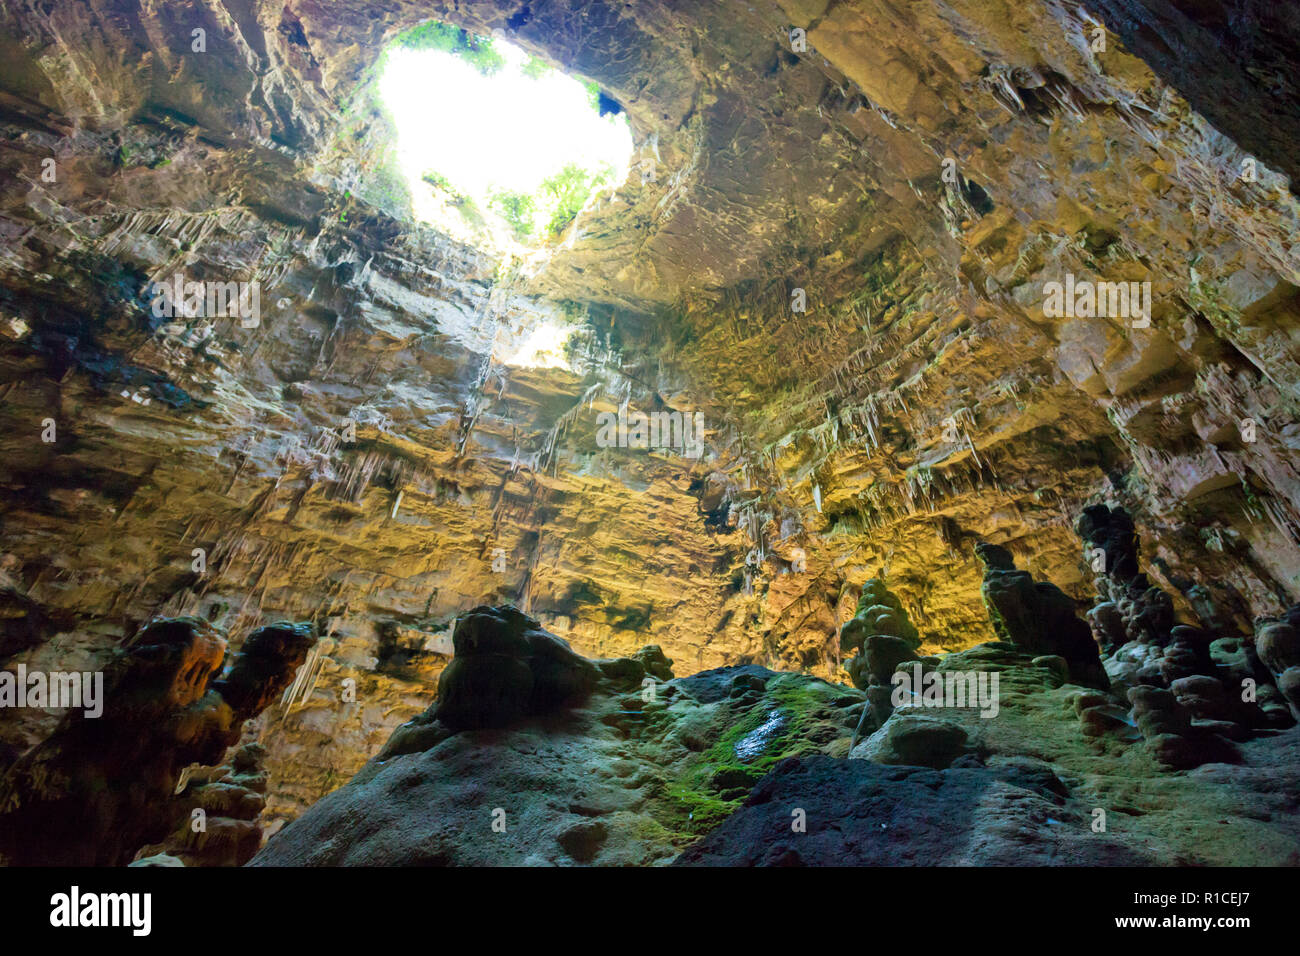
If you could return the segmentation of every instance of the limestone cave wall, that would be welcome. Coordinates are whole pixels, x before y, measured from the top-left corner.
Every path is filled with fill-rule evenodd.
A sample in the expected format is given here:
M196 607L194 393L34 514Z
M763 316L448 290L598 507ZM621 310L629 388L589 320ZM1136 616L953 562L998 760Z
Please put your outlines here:
M421 711L451 653L452 622L471 605L514 602L586 656L621 656L654 642L687 674L728 663L761 663L845 682L837 636L866 580L883 574L927 639L924 651L959 650L991 639L974 544L996 543L1085 605L1094 577L1072 524L1086 504L1124 505L1137 519L1145 568L1189 622L1236 634L1300 598L1299 205L1292 186L1295 135L1260 118L1293 116L1295 29L1257 5L1239 5L1231 48L1213 50L1215 23L1149 0L672 2L259 0L3 2L0 15L0 477L5 664L89 669L155 616L200 615L235 637L273 619L313 621L323 637L293 695L260 716L270 830L349 778L402 723ZM387 40L429 17L504 36L600 87L629 114L642 175L597 198L545 260L506 262L411 220L388 161L393 131L374 101L374 67ZM704 413L708 446L701 458L596 447L594 414L624 406ZM261 283L261 320L160 321L150 313L147 283L174 275ZM1065 276L1151 284L1150 322L1044 316L1044 286ZM510 344L541 322L577 323L569 368L531 368L511 361ZM1 713L6 763L50 734L58 714Z

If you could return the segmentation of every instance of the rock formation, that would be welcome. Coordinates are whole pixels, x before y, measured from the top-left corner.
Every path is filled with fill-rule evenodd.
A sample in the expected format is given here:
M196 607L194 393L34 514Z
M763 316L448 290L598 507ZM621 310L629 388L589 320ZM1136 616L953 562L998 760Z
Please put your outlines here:
M935 755L907 785L944 791L930 809L969 804L980 787L1015 801L1023 789L990 769L1043 734L1061 742L1063 772L1098 775L1097 807L1121 789L1114 764L1169 789L1141 803L1153 850L1079 850L1092 860L1224 860L1210 835L1184 852L1159 800L1183 800L1203 823L1238 798L1259 799L1297 719L1300 567L1300 193L1296 190L1300 28L1286 3L1134 0L547 0L204 0L65 0L0 5L0 666L43 672L121 668L128 710L103 717L165 741L148 754L50 707L0 707L5 813L39 813L65 858L120 862L139 850L192 863L243 860L253 839L296 833L293 859L417 859L417 842L350 848L319 828L309 848L293 820L380 791L415 806L445 773L484 773L473 748L497 752L520 779L570 792L561 757L569 745L628 774L591 772L609 812L532 819L506 859L664 861L739 806L771 755L871 758L781 770L826 795L871 792L916 753ZM416 214L419 196L398 174L399 137L379 95L386 51L430 19L503 41L586 84L629 121L634 151L627 179L593 195L560 236L507 250ZM994 671L1017 691L997 715L894 713L892 677ZM703 453L601 446L596 416L635 412L704 416ZM155 314L148 290L170 281L256 285L261 315ZM163 811L145 828L135 809L161 804L190 762L204 765L177 799L210 807L207 837ZM298 636L243 638L280 619L312 623L319 638L298 664ZM491 861L428 823L428 860ZM1285 824L1247 823L1261 859L1278 862ZM756 765L708 755L739 729L762 754ZM96 844L66 821L100 799ZM102 798L91 782L121 765L139 768ZM468 783L444 812L451 833L474 801ZM245 663L221 682L222 632ZM994 844L944 859L1005 859ZM33 858L8 826L6 858ZM81 769L64 750L103 750ZM892 795L874 808L913 821ZM460 91L428 90L430 110Z
M264 835L259 818L264 808L268 777L263 765L266 749L254 741L238 747L229 762L217 767L183 771L177 794L183 794L189 810L169 836L159 844L141 848L133 865L241 866L253 857L262 845Z
M845 666L855 686L867 693L868 702L854 736L854 745L858 737L873 733L885 722L894 709L892 677L898 666L920 659L914 650L921 645L920 635L896 596L887 589L883 581L873 578L864 584L855 614L840 630L840 651L856 651Z
M1074 602L1056 586L1048 582L1035 582L1028 572L1016 569L1013 557L1005 547L980 542L974 549L985 569L981 592L995 631L1001 640L1038 655L1060 657L1066 661L1070 677L1077 683L1107 690L1109 683L1087 625L1078 618Z
M540 628L537 623L512 606L497 609L484 606L473 609L458 619L454 636L455 658L441 674L435 718L455 730L479 729L505 726L527 715L543 714L568 704L580 704L590 693L597 677L596 667L572 652L565 642Z
M1258 728L1291 726L1293 720L1285 705L1277 671L1272 676L1259 659L1260 648L1268 649L1270 624L1264 622L1252 645L1236 635L1212 633L1199 626L1177 623L1172 599L1140 572L1139 541L1132 519L1122 508L1095 505L1084 509L1075 526L1085 545L1085 560L1104 573L1095 580L1099 601L1088 614L1096 642L1102 652L1114 690L1125 693L1131 706L1130 723L1140 730L1152 755L1163 765L1182 769L1210 762L1234 762L1240 757L1230 741L1245 740ZM1107 708L1079 718L1096 734L1105 733L1114 711ZM1221 617L1210 612L1201 619L1210 626L1224 627ZM1289 625L1280 623L1278 633L1283 636Z
M145 843L158 840L183 818L190 818L191 800L175 792L183 767L220 764L227 750L238 741L243 726L289 685L315 639L310 624L277 623L254 630L225 672L226 641L217 628L198 618L173 618L150 622L112 663L104 683L103 714L92 715L82 710L70 710L50 737L20 758L0 781L0 854L7 863L21 865L125 865Z
M512 607L479 607L460 621L455 639L473 668L445 670L438 700L424 714L398 728L384 749L354 778L273 837L251 865L380 865L641 864L667 860L734 810L769 768L790 756L843 752L863 695L801 674L779 674L754 666L734 667L673 679L670 661L654 646L626 658L589 661L571 654L560 640ZM542 696L526 675L529 665L548 688ZM470 690L483 705L466 707Z
M251 865L616 865L674 862L679 865L886 865L893 864L1134 865L1295 862L1300 819L1286 809L1300 778L1300 739L1293 734L1243 741L1249 766L1214 764L1189 773L1171 773L1162 747L1176 752L1184 727L1171 691L1146 688L1134 708L1156 748L1142 746L1142 732L1086 734L1075 712L1099 713L1101 692L1067 682L1064 669L1001 641L945 656L938 672L998 672L1002 706L994 717L970 708L901 708L847 761L851 733L868 703L863 693L811 677L742 664L675 679L657 648L623 659L584 662L596 675L588 693L485 729L450 727L439 718L439 705L402 727L357 776L272 837ZM521 633L545 633L512 608L477 608L464 632L486 646L502 646ZM483 670L481 688L490 701L519 680L509 667Z

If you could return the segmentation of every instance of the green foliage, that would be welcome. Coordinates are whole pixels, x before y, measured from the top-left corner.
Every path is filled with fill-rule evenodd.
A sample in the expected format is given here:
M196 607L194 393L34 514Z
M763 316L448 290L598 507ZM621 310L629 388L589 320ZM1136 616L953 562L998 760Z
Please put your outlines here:
M452 188L448 179L440 173L430 170L422 174L421 179L437 190L446 191L451 192Z
M489 207L502 216L511 227L516 237L522 241L534 233L536 206L534 198L527 194L506 190L494 190L490 193Z
M612 179L613 169L606 164L596 171L590 171L575 163L569 163L559 173L542 181L540 192L552 211L547 227L550 233L557 235L574 219L594 190Z
M614 168L607 163L593 169L573 161L545 180L532 193L496 186L488 189L485 195L466 195L444 175L434 170L427 171L421 177L439 196L457 208L465 219L475 225L484 225L483 215L488 209L507 222L519 242L537 242L563 233L597 188L613 180ZM466 60L486 77L501 73L508 65L499 45L494 45L492 38L473 35L458 27L437 21L428 21L395 37L390 47L450 53ZM549 62L528 54L519 69L524 77L540 81L556 72ZM582 84L592 111L600 112L601 91L597 83L587 82Z
M472 197L460 191L443 175L430 169L421 175L421 180L429 185L437 192L445 194L446 201L457 210L465 221L476 227L481 227L485 225L483 214Z
M435 21L428 21L398 36L394 42L395 46L418 50L437 50L460 56L485 76L493 76L505 66L504 57L497 51L491 38L476 36L459 27Z
M446 201L451 205L457 208L464 218L473 223L479 225L483 225L483 218L473 198L455 187L445 176L435 171L430 170L422 174L421 179L432 187L434 191L445 194Z
M802 675L782 675L772 678L763 699L754 704L744 716L728 727L711 747L691 759L681 774L665 782L663 825L673 831L699 836L713 829L741 805L750 787L776 764L789 757L807 756L822 751L815 739L819 730L837 723L840 717L832 701L845 690ZM786 720L758 757L745 761L736 756L736 745L768 720L773 710L779 710Z
M521 67L521 71L524 76L530 79L537 80L543 79L552 72L552 67L545 61L535 56L529 55Z
M486 224L483 214L472 198L458 195L453 200L453 204L463 219L471 225L477 228L483 228Z

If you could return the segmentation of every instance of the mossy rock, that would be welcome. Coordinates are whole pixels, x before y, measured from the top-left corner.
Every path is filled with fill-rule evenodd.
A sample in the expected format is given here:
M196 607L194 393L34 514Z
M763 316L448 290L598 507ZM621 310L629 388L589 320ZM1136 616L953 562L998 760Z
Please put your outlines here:
M903 637L886 633L871 635L864 644L864 654L867 671L870 675L873 683L888 684L897 668L907 662L918 660L913 648Z
M713 728L698 727L690 734L697 739L709 736L712 744L692 758L664 789L664 826L688 834L705 834L738 808L754 783L784 758L821 753L830 740L843 734L843 710L859 698L832 684L800 674L771 674L761 681L746 681L748 693L716 704L708 718ZM759 734L762 746L757 752L737 753L737 745L767 726L771 732ZM702 715L697 712L681 720L702 723ZM754 701L751 695L761 686L760 696ZM683 723L676 731L680 736L686 730ZM721 723L725 728L719 733L713 730Z
M863 585L861 598L858 603L859 610L875 605L882 605L895 610L902 610L901 602L892 592L888 590L883 580L878 578L871 578Z

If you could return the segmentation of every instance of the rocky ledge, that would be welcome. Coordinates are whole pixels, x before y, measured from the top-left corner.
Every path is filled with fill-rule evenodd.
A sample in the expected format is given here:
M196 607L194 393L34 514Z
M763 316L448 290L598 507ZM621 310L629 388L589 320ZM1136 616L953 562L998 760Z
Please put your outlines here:
M1186 719L1186 694L1150 684L1134 683L1127 703L1104 676L1075 683L1070 660L1025 645L1045 638L1012 628L1005 639L944 656L895 660L888 681L894 706L883 713L871 665L857 668L864 690L752 665L724 667L677 679L657 646L620 659L586 660L515 607L481 607L460 618L454 636L456 658L443 674L437 703L398 730L362 771L272 838L250 865L518 865L1273 864L1300 863L1300 730L1275 728L1259 717L1256 731ZM1160 736L1177 723L1191 760L1169 761ZM868 627L916 634L909 621L878 612ZM881 581L864 588L868 609L896 602ZM1169 697L1164 723L1153 722L1145 695ZM942 689L969 686L972 696L955 704ZM861 614L844 627L851 638L864 632ZM1022 618L1030 629L1054 618L1034 619L1032 606ZM910 701L898 692L916 678L919 690ZM1220 688L1234 676L1203 677Z

